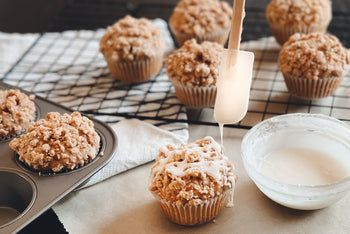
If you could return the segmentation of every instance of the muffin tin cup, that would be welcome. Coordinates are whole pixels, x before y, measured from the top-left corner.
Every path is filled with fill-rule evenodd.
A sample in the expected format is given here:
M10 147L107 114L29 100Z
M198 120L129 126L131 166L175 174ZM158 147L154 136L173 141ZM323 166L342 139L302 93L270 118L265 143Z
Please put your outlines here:
M111 75L119 80L129 83L139 83L144 82L148 80L153 76L159 73L162 66L163 60L163 53L161 53L152 58L138 61L126 62L118 62L110 60L107 57L106 59L108 66Z
M296 33L309 34L309 33L318 32L322 33L326 32L330 21L324 21L326 22L320 24L313 27L295 28L282 27L268 21L271 32L279 44L282 45L289 39L289 37Z
M167 201L166 199L159 199L159 203L164 214L168 219L177 224L188 226L192 226L202 224L214 219L226 204L229 195L229 191L222 194L215 197L201 204L197 205L191 205L187 204L183 205L177 205L176 203Z
M35 184L29 177L19 171L5 168L0 168L0 225L0 229L9 225L22 217L30 209L34 202L36 198L37 192Z
M182 33L176 30L169 24L169 27L177 42L180 47L184 44L184 42L193 38L196 39L197 43L199 43L199 44L205 41L217 42L218 43L224 46L227 41L229 34L229 29L223 29L220 31L214 33L210 33L203 35L199 36L197 35L193 35Z
M174 79L170 79L175 89L176 93L177 96L180 101L180 102L189 107L201 108L212 107L214 106L216 98L217 90L216 86L203 87L191 86L186 86L179 82Z
M10 140L23 134L24 132L8 138L0 142L0 233L16 233L70 192L77 188L103 167L116 155L117 143L117 137L112 129L107 125L93 118L88 117L94 124L95 130L100 136L100 147L99 152L95 159L79 168L65 172L52 173L34 171L18 160L18 156L9 146ZM48 112L72 113L72 110L52 102L40 97L35 97L34 102L36 106L36 120L44 118ZM0 89L14 89L15 87L10 86L0 81ZM21 91L29 95L29 92Z
M289 73L283 73L284 80L288 90L291 94L296 96L302 99L314 99L326 97L334 94L336 90L340 85L344 77L335 77L325 78L314 80L293 75Z

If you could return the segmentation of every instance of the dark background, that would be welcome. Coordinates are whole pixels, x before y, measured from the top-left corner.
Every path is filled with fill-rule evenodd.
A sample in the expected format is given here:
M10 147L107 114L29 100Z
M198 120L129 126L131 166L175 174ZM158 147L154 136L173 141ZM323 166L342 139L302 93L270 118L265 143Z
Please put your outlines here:
M56 31L104 28L128 14L135 17L160 18L168 20L178 0L133 0L129 1L123 0L0 0L0 31L5 32L17 32L21 33L34 32L42 33ZM270 0L246 0L246 17L244 21L244 28L242 36L243 41L255 39L271 35L265 17L265 9ZM330 33L336 35L346 47L350 47L350 0L333 0L333 19L328 29ZM50 209L43 214L19 233L65 233L64 228L53 211ZM231 5L233 1L228 1Z
M89 29L104 28L127 14L133 15L134 17L161 18L167 20L178 0L73 0L0 0L0 31L9 32L37 32L58 31L80 29ZM246 0L246 7L247 15L244 22L244 29L242 37L243 41L254 39L260 37L269 36L270 32L264 14L265 9L270 0ZM344 30L350 23L349 15L350 11L350 0L333 0L333 19L329 28L330 32L338 36L344 45L350 48L350 34L349 30ZM232 5L233 1L227 1Z

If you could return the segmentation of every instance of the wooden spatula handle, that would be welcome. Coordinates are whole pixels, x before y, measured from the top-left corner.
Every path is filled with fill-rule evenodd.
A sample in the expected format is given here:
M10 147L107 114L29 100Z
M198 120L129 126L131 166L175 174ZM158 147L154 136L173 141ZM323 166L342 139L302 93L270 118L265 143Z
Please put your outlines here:
M245 5L245 0L234 0L233 11L231 26L231 30L230 31L228 49L230 49L239 50L241 38L242 26L243 19L245 15L244 7Z

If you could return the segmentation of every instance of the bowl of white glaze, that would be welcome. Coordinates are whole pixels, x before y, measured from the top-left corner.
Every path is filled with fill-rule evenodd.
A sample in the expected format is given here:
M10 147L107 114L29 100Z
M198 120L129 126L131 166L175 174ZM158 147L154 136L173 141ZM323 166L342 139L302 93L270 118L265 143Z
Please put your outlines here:
M272 200L286 207L303 210L313 210L326 207L341 199L350 190L350 126L334 118L319 114L308 114L299 113L282 115L265 120L255 126L247 132L242 141L241 149L244 166L249 176L263 193Z

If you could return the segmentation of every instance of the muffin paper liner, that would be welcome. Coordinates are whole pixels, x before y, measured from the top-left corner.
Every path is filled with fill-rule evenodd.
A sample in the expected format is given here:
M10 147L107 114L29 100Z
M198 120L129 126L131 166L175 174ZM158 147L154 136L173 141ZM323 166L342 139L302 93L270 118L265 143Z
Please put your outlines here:
M330 22L331 21L327 21L323 23L313 27L299 28L294 28L282 27L268 21L270 29L277 42L281 45L283 45L289 38L291 36L296 33L301 33L306 34L315 32L319 32L324 33L327 29Z
M175 89L176 93L177 96L180 101L180 102L189 107L203 108L206 107L213 107L215 103L216 96L217 90L216 86L203 87L193 86L187 86L181 83L174 79L170 79Z
M340 85L344 77L335 77L325 78L314 80L293 75L289 73L283 73L284 80L286 84L288 90L291 94L303 99L311 99L320 98L332 95Z
M190 39L195 38L197 42L197 43L201 44L203 41L207 41L216 42L223 45L225 44L228 38L229 34L229 29L224 29L218 32L207 34L201 36L185 34L186 33L182 33L176 30L169 24L169 27L177 42L180 47L184 44L184 42Z
M174 202L170 202L164 199L158 199L163 212L168 219L177 224L188 226L191 226L205 223L213 219L221 210L225 206L229 194L229 190L218 196L198 205L191 205L187 204L183 205L178 205Z
M148 80L159 72L162 66L163 58L163 53L159 54L156 57L139 61L127 62L118 62L112 61L107 58L106 59L110 73L119 80L130 83L137 83L144 82Z

